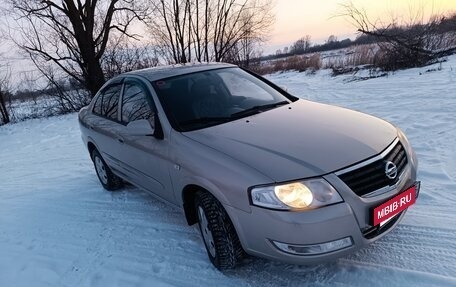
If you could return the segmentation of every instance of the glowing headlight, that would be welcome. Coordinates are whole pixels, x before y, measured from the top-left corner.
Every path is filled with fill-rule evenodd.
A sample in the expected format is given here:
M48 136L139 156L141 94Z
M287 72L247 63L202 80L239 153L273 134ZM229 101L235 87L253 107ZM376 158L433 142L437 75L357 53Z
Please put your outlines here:
M284 185L274 186L274 192L278 199L285 204L293 208L304 208L308 207L312 203L313 199L312 193L307 186L299 182L293 183Z
M301 210L312 209L336 203L342 202L343 200L335 189L327 182L322 178L313 179L285 184L253 188L251 191L252 204L259 206L269 208L285 210Z

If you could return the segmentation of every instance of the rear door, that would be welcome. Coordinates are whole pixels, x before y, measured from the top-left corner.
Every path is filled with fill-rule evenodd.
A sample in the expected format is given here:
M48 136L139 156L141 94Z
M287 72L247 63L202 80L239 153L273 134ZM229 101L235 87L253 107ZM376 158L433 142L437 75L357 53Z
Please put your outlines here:
M123 141L125 152L120 155L120 159L122 163L134 176L133 183L149 191L170 202L174 202L175 200L169 173L169 168L170 164L168 154L168 148L167 139L158 139L151 135L145 136L133 135L129 134L127 124L133 121L145 119L153 126L154 122L154 117L156 109L151 95L146 85L140 81L135 79L131 79L125 81L123 94L121 104L120 116L123 127L119 134Z
M92 112L86 119L88 126L91 131L89 135L92 139L99 150L103 158L110 167L116 171L118 171L120 167L119 161L120 145L117 134L118 134L123 126L120 122L119 117L119 104L122 87L122 83L116 83L106 87L100 92L95 100Z

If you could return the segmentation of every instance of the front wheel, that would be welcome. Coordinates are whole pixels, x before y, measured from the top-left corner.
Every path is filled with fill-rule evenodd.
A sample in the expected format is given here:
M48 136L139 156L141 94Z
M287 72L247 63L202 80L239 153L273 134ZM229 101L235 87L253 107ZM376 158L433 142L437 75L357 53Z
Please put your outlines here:
M113 191L118 189L122 187L122 179L112 173L111 169L109 167L96 149L94 149L91 156L93 161L96 172L100 182L106 190Z
M198 223L201 234L210 260L215 267L220 270L233 269L243 258L245 254L234 227L223 206L214 196L207 192L198 192L195 201L195 206L198 217Z

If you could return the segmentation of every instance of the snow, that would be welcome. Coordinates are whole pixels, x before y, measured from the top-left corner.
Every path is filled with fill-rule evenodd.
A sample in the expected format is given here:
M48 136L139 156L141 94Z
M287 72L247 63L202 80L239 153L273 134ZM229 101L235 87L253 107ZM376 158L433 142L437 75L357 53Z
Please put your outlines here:
M105 191L99 183L86 150L82 145L76 114L45 119L35 119L0 127L0 286L241 286L456 286L456 171L456 56L452 56L438 70L439 66L401 71L389 76L365 81L349 81L351 76L330 77L329 71L321 71L314 75L291 72L267 76L272 80L300 97L355 109L387 119L403 129L417 153L420 163L419 178L422 182L421 194L416 204L409 210L401 224L387 236L355 254L329 263L312 266L296 266L251 257L238 270L222 273L213 268L208 259L202 241L196 228L188 227L181 212L156 200L144 192L132 187L113 193Z

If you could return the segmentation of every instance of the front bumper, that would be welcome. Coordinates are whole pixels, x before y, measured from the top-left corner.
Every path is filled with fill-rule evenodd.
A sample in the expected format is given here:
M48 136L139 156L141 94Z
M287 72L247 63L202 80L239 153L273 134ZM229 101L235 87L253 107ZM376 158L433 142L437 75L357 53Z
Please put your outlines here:
M227 211L231 218L236 218L233 222L244 250L251 255L297 264L317 263L322 261L329 260L345 255L366 244L350 206L346 203L343 203L331 206L304 213L302 212L290 212L269 210L257 207L252 207L252 213L247 213L231 207L227 207ZM343 238L351 235L354 244L350 247L340 250L325 254L303 256L290 254L279 250L276 246L273 245L273 241L297 245L306 245L322 243Z
M398 194L416 182L416 167L409 164L403 181L395 189L375 197L364 198L356 195L334 174L326 175L325 179L335 187L344 199L343 203L333 205L318 209L302 212L281 211L265 209L260 207L252 206L250 213L229 206L225 207L233 222L244 250L249 254L265 258L296 264L314 264L332 260L351 253L381 238L393 229L401 221L406 211L399 214L387 224L379 228L371 226L371 210L377 206ZM315 250L311 246L323 246L318 254L294 254L283 248L287 245L297 246L294 250ZM325 252L324 246L329 246ZM349 239L352 244L347 244Z

